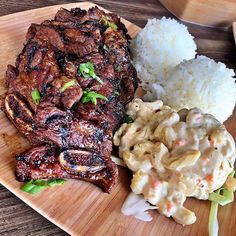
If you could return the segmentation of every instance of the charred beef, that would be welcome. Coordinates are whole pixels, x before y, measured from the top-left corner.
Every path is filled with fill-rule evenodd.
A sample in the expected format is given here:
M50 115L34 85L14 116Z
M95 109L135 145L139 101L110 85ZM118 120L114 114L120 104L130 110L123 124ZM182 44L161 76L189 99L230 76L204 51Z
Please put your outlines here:
M19 181L26 181L30 179L47 178L70 178L88 181L100 186L105 192L109 192L117 179L117 167L110 159L112 148L112 135L124 118L126 104L133 98L137 85L137 79L136 72L131 63L128 42L130 38L125 27L116 15L106 13L96 7L87 11L77 8L69 10L60 9L53 20L47 20L40 24L32 24L27 33L24 48L17 58L15 66L9 65L6 74L6 84L8 91L1 105L2 109L15 126L32 144L32 148L16 157L16 176ZM91 76L85 76L79 71L80 64L91 62L97 75L103 83L96 80ZM89 89L106 97L106 99L97 99L97 103L89 102L82 102L84 91ZM40 95L40 101L36 102L32 94L36 89ZM69 87L62 89L63 85L73 82Z
M30 149L30 150L20 154L21 155L16 156L16 176L19 181L24 181L29 179L48 178L66 178L77 179L87 181L93 183L98 186L102 188L103 191L108 192L110 191L113 185L111 183L115 182L118 174L116 166L109 158L105 158L99 154L95 152L91 152L79 149L69 149L59 153L55 147L45 145L43 146L38 146Z

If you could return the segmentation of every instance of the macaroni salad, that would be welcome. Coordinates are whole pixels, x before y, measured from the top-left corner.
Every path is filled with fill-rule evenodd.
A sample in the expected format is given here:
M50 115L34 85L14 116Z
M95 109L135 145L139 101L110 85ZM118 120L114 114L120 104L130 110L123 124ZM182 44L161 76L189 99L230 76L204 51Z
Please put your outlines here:
M197 218L193 212L183 206L187 197L194 197L200 199L208 199L210 193L219 188L225 183L235 161L235 144L233 139L222 124L215 119L212 115L202 113L199 109L195 108L190 110L184 109L178 112L165 105L159 100L152 102L145 102L137 98L127 105L127 113L135 121L132 123L124 123L114 136L114 144L119 146L119 155L124 161L127 166L133 173L131 188L135 194L143 194L144 198L153 205L157 206L158 211L168 217L173 217L176 222L185 225L193 224Z

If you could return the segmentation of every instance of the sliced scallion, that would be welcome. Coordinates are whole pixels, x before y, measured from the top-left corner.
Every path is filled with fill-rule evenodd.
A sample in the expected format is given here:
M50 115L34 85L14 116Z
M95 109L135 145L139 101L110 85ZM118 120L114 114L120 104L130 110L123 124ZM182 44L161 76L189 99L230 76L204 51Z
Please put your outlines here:
M68 88L74 86L76 84L76 80L71 80L71 81L64 83L62 87L60 89L61 92L63 92Z
M40 100L41 100L41 96L39 90L38 89L34 89L31 93L31 94L33 101L35 104L39 104Z
M107 16L102 16L102 19L101 20L104 25L109 28L116 30L118 29L117 25L113 22L108 20Z
M46 186L42 186L38 185L40 186L35 186L27 193L34 194L41 192L45 187Z
M33 194L37 193L41 191L47 186L47 182L43 180L37 179L39 180L31 180L22 186L21 189L22 190L28 193Z
M34 187L33 180L30 180L30 181L26 183L22 186L21 185L21 190L25 191L26 192L30 192L30 190Z
M226 205L232 202L233 201L232 197L233 196L228 193L231 192L225 189L223 189L223 193L222 195L219 193L213 192L209 194L209 200L212 201L213 201L221 205L222 206Z
M217 216L218 206L219 204L216 202L212 201L211 204L210 212L209 216L209 220L208 227L209 236L216 236L218 235L218 231L219 227ZM215 192L218 194L219 192L219 190Z
M30 194L35 194L40 192L44 189L49 186L50 187L63 184L66 181L63 179L52 179L47 181L40 179L36 179L38 180L31 180L26 183L25 184L21 186L21 190Z
M224 187L223 187L209 194L209 200L211 201L211 205L209 217L209 221L208 226L209 236L217 236L218 234L218 229L219 227L217 217L217 212L219 203L222 207L223 206L232 202L233 202L234 198L234 193L228 189L227 189ZM230 179L231 178L234 176L235 172L234 169L229 175ZM221 193L222 191L222 195Z
M92 63L90 62L86 62L88 63L81 63L79 67L79 70L83 77L86 78L90 78L90 77L96 80L100 83L103 84L103 83L102 79L95 74L94 67Z
M93 103L96 105L97 103L97 99L108 100L104 95L97 93L94 91L90 91L89 89L85 89L87 90L83 91L82 103L92 102Z
M48 180L48 186L53 186L60 185L64 184L65 180L63 179L50 179L52 180Z
M113 94L113 95L117 97L121 94L117 91L114 91Z

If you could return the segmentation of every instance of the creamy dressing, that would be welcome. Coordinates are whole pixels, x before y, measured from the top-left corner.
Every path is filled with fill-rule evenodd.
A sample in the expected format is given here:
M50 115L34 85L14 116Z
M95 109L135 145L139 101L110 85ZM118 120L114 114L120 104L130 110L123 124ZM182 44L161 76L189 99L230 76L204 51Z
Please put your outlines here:
M157 206L159 212L168 217L172 216L178 223L185 225L194 223L196 219L195 213L187 209L183 205L187 197L194 197L200 199L208 199L210 193L219 188L223 185L232 169L235 159L235 144L233 139L224 126L219 123L214 117L208 114L203 114L200 110L195 108L190 110L184 109L178 113L169 107L163 105L162 101L148 102L144 102L140 99L134 99L127 107L127 114L133 118L134 122L130 124L123 124L114 137L114 144L119 146L119 155L133 172L133 176L131 186L132 191L137 194L143 194L144 198L153 205Z

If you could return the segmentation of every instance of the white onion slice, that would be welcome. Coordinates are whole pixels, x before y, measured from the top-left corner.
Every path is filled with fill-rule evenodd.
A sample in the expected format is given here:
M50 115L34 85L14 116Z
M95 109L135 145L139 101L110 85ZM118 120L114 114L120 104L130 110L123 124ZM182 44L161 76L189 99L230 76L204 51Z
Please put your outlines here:
M135 194L132 192L130 192L130 193L123 204L121 211L124 215L129 216L133 216L138 219L143 221L147 221L147 222L152 220L152 218L147 211L148 210L153 209L157 209L157 207L156 206L152 206L140 195Z

